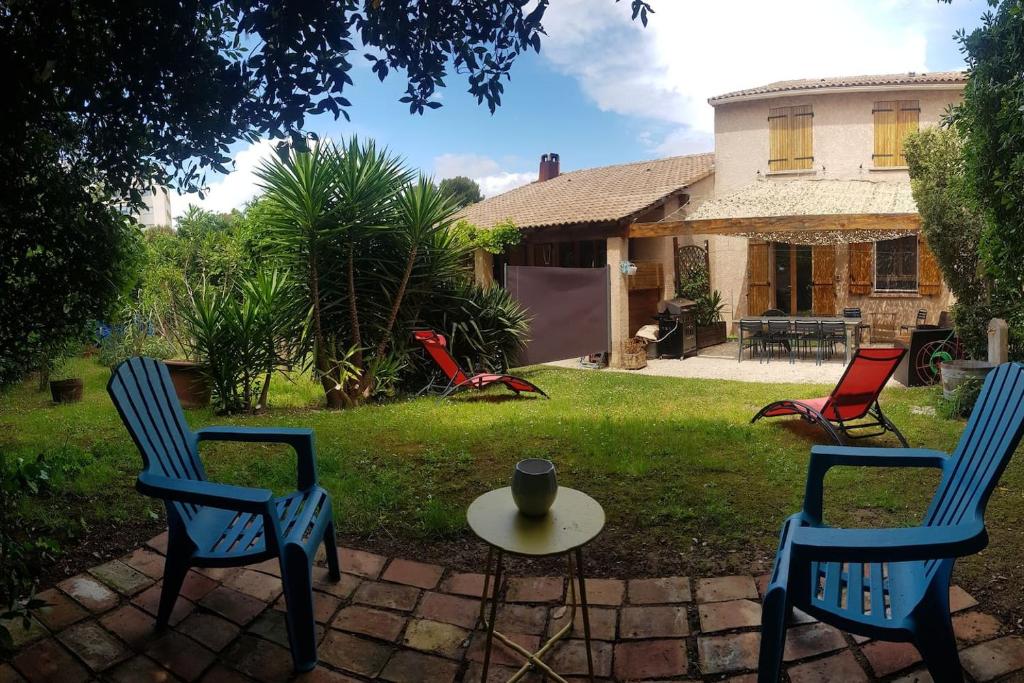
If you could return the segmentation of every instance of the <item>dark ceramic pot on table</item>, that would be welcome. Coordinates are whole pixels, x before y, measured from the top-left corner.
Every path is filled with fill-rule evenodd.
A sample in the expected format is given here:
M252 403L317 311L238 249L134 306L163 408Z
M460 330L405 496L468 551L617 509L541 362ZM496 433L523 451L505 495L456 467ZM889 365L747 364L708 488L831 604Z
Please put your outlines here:
M512 495L516 505L522 514L532 517L541 517L546 515L557 497L558 487L554 464L548 460L536 458L530 458L518 462L515 468L511 486Z

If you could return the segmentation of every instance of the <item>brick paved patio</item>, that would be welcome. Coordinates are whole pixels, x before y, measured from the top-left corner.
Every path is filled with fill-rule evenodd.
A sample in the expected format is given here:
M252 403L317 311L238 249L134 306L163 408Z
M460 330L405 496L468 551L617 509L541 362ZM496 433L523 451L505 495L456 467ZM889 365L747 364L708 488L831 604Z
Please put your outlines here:
M323 565L316 567L316 618L320 625L320 668L293 678L276 560L244 569L192 571L186 582L168 630L157 634L153 629L166 538L157 536L142 549L69 579L39 595L52 603L27 632L17 631L19 649L9 662L0 663L0 683L50 681L69 683L98 680L130 683L150 681L264 682L441 681L479 680L483 634L474 631L483 576L350 549L341 549L342 582L328 583ZM602 680L690 680L754 682L763 577L732 576L711 578L597 579L589 581L595 666ZM857 639L798 613L784 654L790 681L930 681L912 647ZM956 587L951 594L964 665L973 681L1024 680L1024 637L1006 634L1000 621L978 610L975 600ZM499 629L531 648L566 622L560 603L567 589L561 577L512 577L503 588L507 602L499 617ZM582 679L587 664L578 630L547 658L557 671ZM505 680L518 662L496 644L491 680Z

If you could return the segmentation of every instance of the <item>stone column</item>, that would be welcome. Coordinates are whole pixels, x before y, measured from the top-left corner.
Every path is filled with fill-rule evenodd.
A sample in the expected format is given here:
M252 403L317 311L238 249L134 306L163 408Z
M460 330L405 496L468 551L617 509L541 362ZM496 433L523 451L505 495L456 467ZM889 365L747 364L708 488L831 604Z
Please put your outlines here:
M489 252L480 248L474 249L474 281L481 286L489 286L494 283L493 272L493 264L494 256Z
M1006 321L1001 319L992 319L989 324L987 329L988 335L988 361L993 364L997 365L1008 362L1008 325Z
M610 352L609 365L613 367L622 367L622 358L623 344L629 337L629 294L627 284L627 277L620 272L620 262L629 260L629 239L624 237L610 237L606 239L607 251L607 262L610 272Z

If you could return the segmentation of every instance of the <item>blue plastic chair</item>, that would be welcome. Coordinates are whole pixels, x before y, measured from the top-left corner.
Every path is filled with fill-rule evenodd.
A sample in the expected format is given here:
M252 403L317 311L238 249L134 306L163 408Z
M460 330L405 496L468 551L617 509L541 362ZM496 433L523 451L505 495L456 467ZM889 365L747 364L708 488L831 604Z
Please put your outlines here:
M780 675L788 617L793 606L848 632L882 640L914 643L935 681L963 681L949 607L949 586L955 558L979 552L989 542L983 519L986 503L1024 432L1024 364L1006 363L991 372L953 455L925 449L816 446L811 450L803 509L784 522L773 572L764 597L758 682L777 683ZM822 515L823 479L832 466L931 467L943 470L940 484L921 526L906 528L862 529L830 528L824 524Z
M309 671L317 664L315 628L312 598L312 565L319 543L325 544L330 580L340 580L331 498L318 484L313 433L310 429L209 427L192 432L186 422L165 364L149 358L131 358L116 366L107 390L142 456L145 465L137 480L138 491L165 501L168 521L168 547L156 627L165 628L189 567L238 567L278 556L287 608L287 625L295 671ZM271 491L209 482L197 450L200 440L283 443L294 448L298 456L298 491L276 498Z

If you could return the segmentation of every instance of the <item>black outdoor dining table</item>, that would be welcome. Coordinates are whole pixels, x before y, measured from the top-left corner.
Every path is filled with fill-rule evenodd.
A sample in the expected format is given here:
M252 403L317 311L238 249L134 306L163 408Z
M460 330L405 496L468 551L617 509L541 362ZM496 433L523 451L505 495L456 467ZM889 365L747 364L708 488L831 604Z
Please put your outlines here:
M785 320L791 322L799 321L806 322L841 322L845 324L846 338L846 343L844 343L845 363L850 363L853 351L859 342L858 335L854 333L862 321L862 318L850 318L838 316L743 316L740 320L758 320L765 324L769 321L776 321ZM742 344L742 330L740 330L740 341Z

